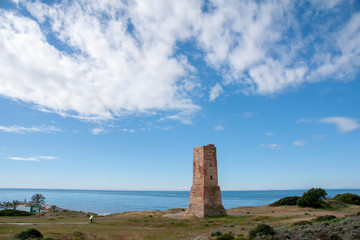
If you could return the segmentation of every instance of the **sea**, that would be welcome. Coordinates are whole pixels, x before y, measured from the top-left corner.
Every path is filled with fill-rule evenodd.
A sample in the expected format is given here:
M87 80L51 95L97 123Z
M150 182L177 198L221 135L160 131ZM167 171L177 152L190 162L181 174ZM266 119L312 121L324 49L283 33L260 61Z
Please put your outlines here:
M23 201L30 201L31 197L36 193L43 194L47 205L55 205L61 208L66 209L88 212L105 215L114 213L134 211L143 211L166 210L176 208L187 208L189 203L190 191L131 191L109 190L81 190L59 189L24 189L0 188L0 202L16 200ZM245 206L260 206L270 204L286 196L300 196L308 190L268 190L264 191L221 191L223 206L228 209ZM328 195L327 197L330 198L342 193L351 193L360 195L360 189L325 189Z

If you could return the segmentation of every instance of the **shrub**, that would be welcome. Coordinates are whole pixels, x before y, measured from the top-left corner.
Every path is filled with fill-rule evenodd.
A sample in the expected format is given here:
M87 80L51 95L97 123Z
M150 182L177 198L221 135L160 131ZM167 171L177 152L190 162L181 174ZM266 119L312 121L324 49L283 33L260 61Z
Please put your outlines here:
M295 205L297 204L297 200L301 197L295 196L291 196L289 197L285 197L269 205L272 206L290 206Z
M320 208L321 206L322 200L327 194L325 190L320 188L313 188L302 194L304 195L297 200L297 205L301 207L309 207Z
M262 236L271 235L271 236L275 234L275 232L271 226L264 224L259 224L256 228L251 230L249 233L250 240L256 237L257 235Z
M77 231L73 233L73 236L81 239L84 239L85 237L84 233L80 232L81 231Z
M320 216L318 217L314 220L312 221L317 222L329 221L337 218L336 216L332 215L324 215L326 216Z
M14 238L14 240L23 240L31 238L43 238L43 236L38 230L31 228L32 229L28 229L17 234Z
M17 210L9 209L5 210L1 210L0 212L0 216L27 216L32 215L29 212Z
M233 236L234 235L230 233L226 233L220 236L216 237L216 240L233 240L236 238Z
M211 237L220 236L222 235L222 232L218 230L214 230L216 231L212 232Z
M360 205L360 196L356 194L346 193L342 194L340 194L336 195L333 199L339 201L340 201L347 204L351 204Z

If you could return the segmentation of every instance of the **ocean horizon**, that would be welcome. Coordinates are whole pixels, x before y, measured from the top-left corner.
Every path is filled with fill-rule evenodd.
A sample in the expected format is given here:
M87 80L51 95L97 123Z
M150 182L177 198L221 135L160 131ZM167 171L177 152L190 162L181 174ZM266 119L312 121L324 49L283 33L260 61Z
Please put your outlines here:
M0 188L0 202L16 200L23 201L30 201L32 195L39 193L45 196L47 205L55 205L61 208L100 214L108 214L133 211L143 211L166 210L174 208L187 208L189 203L190 191L176 190L170 191L160 190L156 191L152 190L92 190L70 189L50 189L28 188ZM270 204L286 196L300 196L309 189L300 189L298 190L245 190L241 191L227 190L221 191L223 206L228 209L245 206L260 206ZM330 198L342 193L351 193L360 195L360 189L325 189L327 193L327 197Z

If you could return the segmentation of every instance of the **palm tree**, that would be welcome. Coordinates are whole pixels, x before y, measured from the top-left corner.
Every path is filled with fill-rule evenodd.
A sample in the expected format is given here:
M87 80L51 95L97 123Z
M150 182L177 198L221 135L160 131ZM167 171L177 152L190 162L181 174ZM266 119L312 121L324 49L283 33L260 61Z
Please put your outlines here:
M56 210L56 207L58 206L55 205L51 205L50 208L50 210L54 212L55 214Z
M34 194L31 198L32 203L37 205L41 205L45 204L45 197L41 194Z
M6 210L12 206L11 202L7 201L3 201L5 202L2 202L1 206L3 206L1 207L6 209L4 210Z
M20 201L16 200L13 200L12 203L13 210L16 210L17 206L21 205L20 204Z

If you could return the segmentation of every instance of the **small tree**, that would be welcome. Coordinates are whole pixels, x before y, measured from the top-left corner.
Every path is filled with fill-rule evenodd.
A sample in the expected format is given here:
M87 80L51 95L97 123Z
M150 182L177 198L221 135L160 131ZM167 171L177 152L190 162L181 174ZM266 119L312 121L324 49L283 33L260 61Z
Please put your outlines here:
M51 211L55 213L56 211L56 205L51 205L50 208Z
M6 210L12 206L11 202L7 201L3 201L5 202L2 202L1 207L5 209Z
M327 194L325 190L320 188L312 188L303 194L303 196L297 200L297 205L301 207L310 207L319 208L321 207L322 199L326 197Z
M34 194L31 198L32 204L41 205L45 204L45 200L46 198L41 194Z
M17 206L21 205L20 204L20 201L16 200L13 200L12 203L13 210L16 210Z

